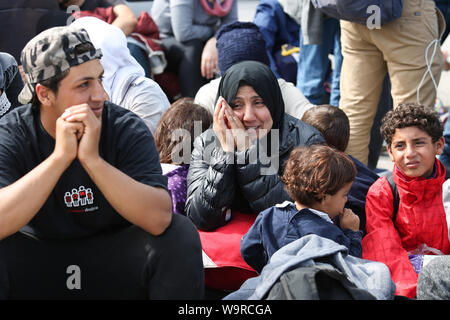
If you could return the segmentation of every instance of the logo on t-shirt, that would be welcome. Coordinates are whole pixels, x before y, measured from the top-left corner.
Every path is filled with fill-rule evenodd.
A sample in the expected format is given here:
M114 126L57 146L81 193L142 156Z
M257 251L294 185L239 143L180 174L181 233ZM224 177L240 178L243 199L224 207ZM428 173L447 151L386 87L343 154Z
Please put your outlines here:
M74 208L88 205L93 204L94 198L93 192L92 192L91 188L85 188L84 186L80 186L78 189L74 188L70 191L65 192L64 200L66 207L70 208ZM92 208L88 208L84 210L68 210L72 212L91 211L96 209Z

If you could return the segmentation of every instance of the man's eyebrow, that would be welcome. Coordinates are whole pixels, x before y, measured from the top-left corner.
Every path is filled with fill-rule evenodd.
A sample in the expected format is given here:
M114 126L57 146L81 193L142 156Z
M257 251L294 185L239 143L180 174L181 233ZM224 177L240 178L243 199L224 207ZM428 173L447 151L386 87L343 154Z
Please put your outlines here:
M84 81L88 80L92 80L96 78L91 76L85 76L87 77L83 77L76 80L76 82ZM102 78L104 75L104 71L102 71L97 78Z

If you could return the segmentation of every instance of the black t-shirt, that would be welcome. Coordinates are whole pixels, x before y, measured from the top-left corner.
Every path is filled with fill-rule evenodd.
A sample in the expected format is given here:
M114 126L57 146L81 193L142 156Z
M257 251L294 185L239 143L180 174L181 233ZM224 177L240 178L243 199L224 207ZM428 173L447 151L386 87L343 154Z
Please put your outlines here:
M39 238L54 239L70 239L88 236L101 232L129 226L129 222L116 212L108 202L76 158L62 175L43 206L30 222L21 231L33 234ZM167 178L163 176L156 147L151 133L143 121L133 113L106 101L102 117L102 128L99 148L100 156L107 162L137 181L152 186L167 189ZM48 157L54 150L55 141L46 131L41 123L39 111L32 109L30 104L15 109L0 119L0 188L10 185L30 171Z

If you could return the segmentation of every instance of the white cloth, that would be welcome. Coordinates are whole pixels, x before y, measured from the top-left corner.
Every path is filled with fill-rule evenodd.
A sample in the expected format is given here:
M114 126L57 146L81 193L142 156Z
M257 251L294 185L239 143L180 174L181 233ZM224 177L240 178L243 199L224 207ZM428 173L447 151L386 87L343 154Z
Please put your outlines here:
M445 181L442 186L443 198L443 203L446 216L446 219L448 231L448 236L450 240L450 179L449 179Z
M11 105L11 104L7 97L5 92L3 92L0 97L0 117L2 116L10 109Z
M291 83L279 78L278 81L284 102L285 106L285 112L290 115L300 119L307 110L314 106L307 99L298 88L297 88ZM198 91L195 97L195 102L209 110L213 115L214 111L216 98L221 78L217 78L202 86Z
M157 83L150 79L145 77L145 71L129 52L125 35L122 30L99 19L92 17L83 17L74 21L71 26L84 28L88 33L91 40L94 46L101 49L103 55L100 61L104 69L103 86L109 97L111 102L135 113L143 119L153 134L159 121L164 112L170 105L167 97Z

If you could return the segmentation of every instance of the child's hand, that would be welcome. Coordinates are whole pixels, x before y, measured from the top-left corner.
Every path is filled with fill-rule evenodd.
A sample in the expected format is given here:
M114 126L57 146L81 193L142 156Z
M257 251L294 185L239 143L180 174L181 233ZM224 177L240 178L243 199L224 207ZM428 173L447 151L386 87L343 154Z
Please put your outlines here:
M350 229L354 231L358 231L359 230L360 222L359 218L356 214L355 215L351 209L344 208L344 210L340 215L340 219L339 217L340 223L340 227L343 229L348 228L346 229Z

